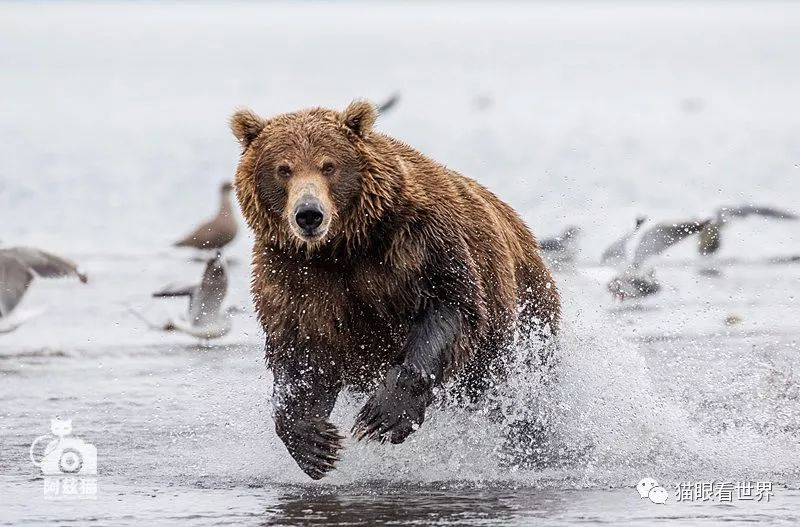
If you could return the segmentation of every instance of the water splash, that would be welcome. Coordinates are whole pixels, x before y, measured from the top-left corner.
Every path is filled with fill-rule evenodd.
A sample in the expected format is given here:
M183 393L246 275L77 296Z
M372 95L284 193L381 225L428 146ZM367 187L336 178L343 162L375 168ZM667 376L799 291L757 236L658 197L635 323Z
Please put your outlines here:
M632 485L646 474L667 482L740 478L778 480L800 475L797 453L798 405L796 379L784 368L752 370L748 386L740 387L745 391L761 385L763 397L772 402L791 401L793 410L776 413L781 417L791 416L782 426L758 426L763 415L776 415L775 407L766 406L744 417L735 429L704 411L705 393L692 391L692 385L665 387L661 372L655 376L643 345L613 328L598 334L596 321L589 319L565 325L561 333L560 360L556 372L557 380L544 391L540 372L522 366L531 350L517 349L514 358L518 367L492 403L471 411L448 403L432 406L422 427L400 445L366 443L347 439L339 467L322 481L322 485L386 484L503 485L542 487L615 487ZM307 484L309 480L298 470L274 432L263 392L257 401L259 422L232 423L245 443L236 449L247 461L238 475L257 485L271 482ZM520 418L520 411L545 406L552 428L553 450L581 454L549 467L530 469L509 462L504 447L511 423ZM348 430L365 396L344 392L331 418L340 430ZM229 456L215 464L208 458L198 464L213 472L232 473ZM722 387L715 392L719 403L732 400ZM737 411L747 413L750 409L741 403ZM258 440L258 447L246 444Z

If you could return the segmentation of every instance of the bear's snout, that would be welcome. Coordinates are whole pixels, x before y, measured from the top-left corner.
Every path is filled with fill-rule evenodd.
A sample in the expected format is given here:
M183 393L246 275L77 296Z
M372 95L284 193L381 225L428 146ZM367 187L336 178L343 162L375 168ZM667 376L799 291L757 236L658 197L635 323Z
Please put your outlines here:
M295 208L294 215L295 224L299 227L303 234L309 237L319 235L317 230L323 222L325 214L321 201L312 196L304 196Z

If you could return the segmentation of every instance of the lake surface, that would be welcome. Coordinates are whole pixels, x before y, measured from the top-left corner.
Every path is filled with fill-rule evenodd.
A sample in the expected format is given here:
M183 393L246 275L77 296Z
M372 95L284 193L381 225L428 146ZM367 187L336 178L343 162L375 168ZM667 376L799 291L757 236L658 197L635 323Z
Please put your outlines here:
M675 220L706 216L720 206L750 202L800 209L800 5L788 3L632 3L393 4L156 4L44 3L0 4L0 239L4 245L36 245L74 258L90 275L90 283L40 280L33 284L22 307L47 311L0 341L0 522L4 525L220 525L507 525L552 524L710 525L751 522L796 525L800 513L800 263L771 263L772 258L800 255L800 222L744 220L726 228L716 276L707 274L691 240L677 246L656 262L664 292L638 305L614 304L604 287L615 271L595 265L603 248L630 227L636 214ZM382 100L397 91L402 100L377 126L488 186L518 209L540 238L573 223L583 228L580 263L556 275L565 302L560 381L552 402L563 447L587 447L590 455L563 466L534 470L511 468L502 459L503 422L447 406L432 409L423 427L400 446L347 442L338 469L320 482L310 482L295 465L274 432L269 401L271 378L263 364L262 336L249 304L249 236L243 232L231 248L229 305L241 307L229 336L202 347L189 337L150 330L129 312L132 307L159 321L185 308L180 301L151 301L149 293L170 282L192 281L203 272L193 253L170 249L170 244L215 210L217 184L232 176L239 152L225 120L240 105L268 114L314 105L344 107L354 96ZM28 459L32 440L47 433L51 418L71 419L75 435L98 448L97 494L94 500L45 500L41 472ZM680 484L770 482L770 500L677 500ZM332 421L347 431L364 397L344 393ZM663 506L641 498L634 487L644 477L655 478L670 494ZM531 379L521 371L504 392L508 405L526 399Z

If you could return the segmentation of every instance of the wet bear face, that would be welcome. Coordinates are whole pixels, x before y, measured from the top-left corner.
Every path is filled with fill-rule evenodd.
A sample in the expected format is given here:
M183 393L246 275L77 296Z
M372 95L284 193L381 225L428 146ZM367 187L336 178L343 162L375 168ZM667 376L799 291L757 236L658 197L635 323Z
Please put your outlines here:
M265 120L247 110L236 112L231 121L232 131L244 149L236 180L237 191L244 213L256 232L279 231L301 243L312 247L334 237L343 217L351 213L362 190L362 175L366 167L356 143L370 131L376 116L374 107L369 103L356 101L343 112L321 109L315 109L285 114ZM263 221L269 225L257 225Z

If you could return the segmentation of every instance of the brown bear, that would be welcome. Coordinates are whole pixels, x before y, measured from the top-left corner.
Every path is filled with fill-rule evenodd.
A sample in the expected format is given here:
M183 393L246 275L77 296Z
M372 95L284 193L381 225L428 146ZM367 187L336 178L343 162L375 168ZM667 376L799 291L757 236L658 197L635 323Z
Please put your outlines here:
M354 101L342 112L319 107L264 119L247 110L236 112L230 125L243 150L234 182L240 207L255 237L252 259L252 296L266 339L266 361L274 376L273 406L277 433L302 470L316 480L333 468L343 439L328 418L343 387L372 392L352 427L356 437L400 443L422 423L434 389L445 383L463 386L475 398L503 373L503 363L516 336L537 332L553 336L559 323L560 299L552 277L540 257L534 237L515 211L483 186L430 159L404 143L372 129L378 113L370 102Z

